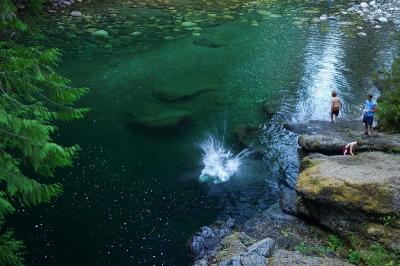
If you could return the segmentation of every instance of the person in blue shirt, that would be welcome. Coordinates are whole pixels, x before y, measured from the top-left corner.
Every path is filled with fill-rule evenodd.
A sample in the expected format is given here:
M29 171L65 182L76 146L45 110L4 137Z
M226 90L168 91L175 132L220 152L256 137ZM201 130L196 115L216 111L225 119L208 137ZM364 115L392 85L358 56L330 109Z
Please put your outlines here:
M364 135L368 135L368 127L370 130L372 136L373 134L373 119L374 115L377 110L377 106L375 102L371 99L373 98L372 94L368 94L364 105L364 109L363 122L365 125L365 131Z

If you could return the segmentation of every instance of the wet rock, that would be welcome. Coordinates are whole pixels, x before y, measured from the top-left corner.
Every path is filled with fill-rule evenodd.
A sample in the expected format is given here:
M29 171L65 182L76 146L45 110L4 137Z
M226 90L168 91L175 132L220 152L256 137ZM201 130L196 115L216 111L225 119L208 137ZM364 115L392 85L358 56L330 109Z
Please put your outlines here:
M299 266L334 266L332 265L339 266L349 266L352 265L343 260L334 258L320 257L316 257L306 256L302 255L297 252L279 249L274 254L269 260L268 266L290 266L294 265Z
M192 85L187 87L183 87L178 85L171 84L173 85L168 86L158 89L154 89L153 92L154 96L164 101L171 101L171 102L189 99L201 94L217 90L218 88L211 84L212 85L206 85L208 84L202 85L203 84L196 85Z
M264 10L257 10L256 13L260 15L267 16L271 15L271 12Z
M362 135L364 131L363 125L361 122L353 121L340 121L336 124L325 121L310 121L307 125L285 124L285 128L296 133L300 134L299 141L299 145L305 150L309 152L317 152L325 154L342 154L342 147L348 143L355 141L359 141L360 143L356 148L356 152L363 152L373 150L377 151L394 152L400 151L400 134L386 134L379 132L375 132L375 137L366 137Z
M211 264L215 265L234 265L243 266L266 265L268 258L272 255L276 248L276 244L273 239L267 238L257 242L256 240L250 237L245 232L232 232L220 239L220 243L214 244L212 249L209 249L202 258L195 260L194 265L202 265L199 263L207 263L206 266Z
M130 125L138 126L150 129L169 129L177 127L184 122L190 119L191 113L187 111L166 111L168 112L163 112L159 114L151 115L147 115L140 117L134 117Z
M194 37L200 37L201 35L201 33L197 32L193 32L192 35Z
M304 169L299 176L296 187L298 195L297 202L297 213L316 220L321 224L345 238L349 237L349 232L353 232L364 239L375 240L382 243L388 248L396 252L400 252L400 156L379 152L367 152L353 157L345 156L326 156L317 154L304 158L302 164ZM382 225L381 217L392 216L392 223L387 225L386 232L390 232L391 236L389 240L382 232L381 228L375 224Z
M193 42L195 45L208 47L211 48L216 48L228 45L225 42L220 39L211 37L203 37L197 39Z
M365 2L362 2L362 4L361 2L359 6L364 9L369 7L369 4Z
M194 234L189 242L189 247L193 261L197 261L195 264L196 266L199 261L206 261L216 254L214 249L218 249L221 244L221 239L230 234L231 234L233 227L235 223L234 219L229 219L222 223L216 223L209 227L202 227L198 232Z
M78 17L82 16L82 13L79 11L73 11L69 14L74 17Z
M325 14L324 14L320 16L319 19L321 21L326 21L328 18L329 17Z
M226 20L232 20L235 18L231 15L223 15L222 18Z
M360 32L356 34L361 37L365 37L368 35L364 32Z
M389 20L385 17L379 17L377 20L382 23L387 23L388 21Z
M142 33L138 31L135 31L129 34L129 35L133 37L136 37L141 35Z
M193 27L197 25L196 23L189 21L184 21L186 22L183 22L182 21L181 26L186 27Z
M91 32L92 35L98 37L108 37L108 32L104 30L99 30Z
M295 189L282 185L281 188L280 205L283 211L289 214L296 214L297 212L297 206L296 204L297 194L295 190Z

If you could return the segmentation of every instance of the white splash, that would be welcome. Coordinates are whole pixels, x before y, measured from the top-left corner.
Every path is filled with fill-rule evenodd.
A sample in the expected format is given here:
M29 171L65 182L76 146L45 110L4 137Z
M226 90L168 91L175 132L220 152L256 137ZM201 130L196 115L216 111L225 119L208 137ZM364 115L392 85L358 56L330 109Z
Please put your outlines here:
M202 162L204 166L199 178L202 181L213 180L214 183L219 183L227 181L234 175L238 172L239 168L242 163L242 159L250 153L246 150L248 149L243 150L235 156L231 149L224 147L224 143L213 136L209 135L207 139L200 144L200 148L202 149Z

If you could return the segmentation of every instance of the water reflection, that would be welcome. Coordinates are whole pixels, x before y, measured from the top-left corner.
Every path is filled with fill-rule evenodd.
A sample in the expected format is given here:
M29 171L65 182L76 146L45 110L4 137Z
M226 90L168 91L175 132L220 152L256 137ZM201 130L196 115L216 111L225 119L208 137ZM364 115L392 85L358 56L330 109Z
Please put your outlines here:
M329 30L324 37L318 33L319 29L315 27L311 28L309 42L305 50L304 74L300 82L298 93L299 100L292 118L296 122L302 122L312 120L330 120L330 102L332 89L337 91L339 95L346 93L349 87L349 83L343 73L344 66L343 63L343 41L339 26L335 23L329 23Z

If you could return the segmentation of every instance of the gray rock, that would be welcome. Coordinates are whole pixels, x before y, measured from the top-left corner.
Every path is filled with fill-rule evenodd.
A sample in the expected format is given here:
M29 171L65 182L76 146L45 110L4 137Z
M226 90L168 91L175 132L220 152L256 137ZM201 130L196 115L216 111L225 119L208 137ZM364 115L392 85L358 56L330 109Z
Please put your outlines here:
M241 263L240 256L235 256L233 257L232 257L230 262L232 266L241 266Z
M252 253L245 255L244 255L240 257L240 261L242 266L260 266L267 265L268 261L266 257L263 256L258 254L259 253L252 252Z
M382 23L387 23L388 21L389 20L385 17L379 17L377 20Z
M91 33L93 36L100 37L108 37L108 32L104 30L99 30L95 31Z
M299 141L299 145L308 152L317 152L325 154L342 154L342 150L343 146L350 142L357 141L360 143L356 148L356 152L363 152L373 150L378 151L393 152L400 151L400 134L386 134L375 131L375 137L366 137L362 135L364 131L363 124L359 121L339 121L336 125L326 121L311 121L306 125L298 125L288 124L284 125L287 129L300 134Z
M272 239L270 238L266 238L254 244L247 248L248 249L248 253L246 254L254 253L254 252L264 257L270 257L273 253L277 247L277 246L276 242Z
M208 266L208 264L206 260L202 259L202 260L195 261L197 262L193 265L196 266Z
M348 237L350 231L362 237L363 241L376 240L396 252L400 252L400 156L381 152L367 152L354 156L327 156L319 154L312 154L302 160L303 170L297 179L296 190L299 195L296 202L298 214L314 219L324 226L344 237ZM392 215L393 223L384 229L382 224L377 224L378 219L386 215Z
M190 252L196 263L201 263L198 261L208 260L214 255L220 244L221 240L232 232L232 229L235 224L235 220L231 218L224 222L219 224L215 224L211 226L203 226L197 233L193 235L190 241L189 246Z
M293 249L299 244L304 242L310 244L314 244L319 243L320 239L315 237L315 231L322 235L326 234L322 231L317 229L312 229L305 223L297 217L284 213L279 206L279 204L275 204L261 214L257 215L244 223L243 230L249 236L259 240L267 238L272 238L280 248Z
M295 266L293 265L300 266L349 266L352 265L343 260L334 258L304 256L296 252L280 249L270 258L268 266Z
M281 194L280 201L280 205L283 211L290 214L296 214L297 210L296 200L297 196L295 189L282 185L281 188Z
M329 17L325 14L324 14L320 16L319 19L321 21L326 21L328 18Z
M82 16L82 13L79 11L73 11L69 14L74 17L78 17Z

